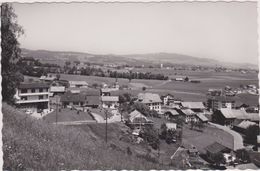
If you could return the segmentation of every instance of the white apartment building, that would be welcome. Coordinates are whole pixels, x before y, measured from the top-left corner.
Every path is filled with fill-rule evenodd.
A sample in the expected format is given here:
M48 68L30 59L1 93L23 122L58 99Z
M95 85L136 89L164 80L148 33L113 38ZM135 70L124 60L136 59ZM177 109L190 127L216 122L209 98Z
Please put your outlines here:
M29 109L33 112L37 111L39 109L49 109L49 85L48 85L44 83L36 82L32 82L34 83L21 83L17 89L15 96L16 102L16 103L20 108Z

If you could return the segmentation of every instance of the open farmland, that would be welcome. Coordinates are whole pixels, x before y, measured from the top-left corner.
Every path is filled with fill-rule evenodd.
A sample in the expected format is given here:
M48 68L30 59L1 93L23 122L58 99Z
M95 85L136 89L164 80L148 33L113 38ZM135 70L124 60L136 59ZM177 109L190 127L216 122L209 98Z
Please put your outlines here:
M132 79L130 83L128 79L118 78L119 85L126 85L133 90L121 90L118 92L113 93L116 94L121 94L127 92L136 95L141 92L143 92L142 87L147 87L146 92L152 92L161 94L170 93L174 94L178 98L180 98L186 101L206 101L206 94L209 88L221 89L228 85L233 88L238 88L242 85L255 84L258 88L258 79L257 74L253 73L242 74L237 72L224 73L214 72L181 71L183 76L187 76L191 79L201 80L201 83L194 83L186 82L154 80ZM111 85L117 80L114 78L105 77L89 76L77 75L61 74L61 79L75 81L87 81L91 85L95 83L100 84L105 83ZM258 105L258 96L249 94L241 94L236 97L239 102L244 103L251 105ZM172 75L174 78L178 76ZM174 75L174 72L170 70L166 70L173 72ZM157 69L153 70L157 72ZM33 78L25 76L28 78Z

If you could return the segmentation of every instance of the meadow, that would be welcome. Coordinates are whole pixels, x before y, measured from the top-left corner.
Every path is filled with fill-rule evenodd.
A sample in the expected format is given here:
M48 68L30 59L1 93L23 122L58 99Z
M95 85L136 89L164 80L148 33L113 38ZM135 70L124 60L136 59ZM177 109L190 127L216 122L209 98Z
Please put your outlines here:
M175 97L180 98L186 101L206 101L206 94L209 88L222 89L226 86L229 86L233 88L238 88L242 85L254 84L254 85L258 86L258 78L255 73L251 73L243 74L235 72L229 73L203 72L189 71L185 71L189 74L189 78L194 79L200 80L202 82L198 83L183 82L173 81L151 80L135 79L131 80L131 82L127 79L118 78L119 85L126 85L133 90L122 90L114 94L121 94L127 92L136 95L141 92L143 92L142 87L147 87L145 91L150 92L159 93L160 95L168 93L175 95ZM99 84L106 83L111 86L114 82L115 84L115 79L106 77L86 76L75 75L61 74L61 79L72 80L85 80L91 85L95 83ZM237 101L241 103L245 103L251 105L258 105L258 96L249 94L241 94L236 97Z
M200 83L182 82L165 80L167 81L159 80L155 80L133 79L130 82L128 79L118 78L117 80L120 86L125 85L132 89L130 90L121 90L113 94L118 95L127 92L136 95L141 92L143 92L142 88L146 86L146 92L151 92L158 93L161 95L168 93L175 95L175 97L180 98L186 101L207 101L206 94L209 88L222 89L226 86L229 86L233 88L238 88L242 85L255 84L258 88L258 75L255 73L248 73L244 74L237 72L228 72L230 73L222 72L215 72L211 71L207 72L203 71L178 71L179 75L173 75L176 71L164 69L153 69L154 73L158 72L163 73L168 72L170 77L183 77L188 76L192 80L200 80ZM61 74L60 79L66 80L77 81L86 81L90 86L95 83L99 85L105 83L109 85L113 85L117 79L113 78L105 77L89 76L77 75ZM258 96L249 94L241 94L236 97L238 102L247 104L252 105L258 105ZM26 76L26 79L33 78ZM37 78L34 77L34 79L39 79ZM151 69L146 69L150 71Z

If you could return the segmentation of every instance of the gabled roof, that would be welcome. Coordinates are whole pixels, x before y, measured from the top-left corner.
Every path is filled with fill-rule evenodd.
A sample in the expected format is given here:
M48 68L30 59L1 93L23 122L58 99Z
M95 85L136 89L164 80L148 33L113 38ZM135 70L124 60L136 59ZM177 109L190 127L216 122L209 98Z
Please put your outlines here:
M197 113L196 115L200 120L204 122L208 121L208 119L205 115L201 113Z
M249 121L242 121L241 123L236 126L240 128L246 129L250 126L254 125L258 125L256 123Z
M101 96L101 100L104 102L118 102L119 100L119 96Z
M163 101L159 98L161 97L157 94L149 93L139 93L138 96L138 101L142 103L148 104L149 103L160 103Z
M206 150L207 151L211 153L216 153L214 154L221 152L226 149L227 149L229 148L217 142L213 142L215 143L211 144L205 148Z
M162 113L169 113L174 116L179 115L179 113L174 109L161 109Z
M235 118L235 116L232 111L232 109L226 108L221 108L220 111L225 118L230 118L228 119Z
M243 120L258 121L259 121L259 114L257 113L248 113L244 110L238 109L239 110L235 109L224 108L220 109L220 111L226 119L227 118L234 118Z
M188 116L195 115L195 113L190 109L181 109L181 111L184 115Z
M65 87L63 86L51 86L50 88L50 92L65 92Z
M144 118L146 121L147 119L143 114L142 115L139 111L136 110L132 111L129 115L129 119L132 123L134 119L137 118Z
M205 107L202 102L181 102L181 105L186 108L193 109L205 109Z
M49 85L45 83L37 82L33 82L29 83L20 83L19 88L21 89L25 89L28 88L26 89L33 88L49 88Z

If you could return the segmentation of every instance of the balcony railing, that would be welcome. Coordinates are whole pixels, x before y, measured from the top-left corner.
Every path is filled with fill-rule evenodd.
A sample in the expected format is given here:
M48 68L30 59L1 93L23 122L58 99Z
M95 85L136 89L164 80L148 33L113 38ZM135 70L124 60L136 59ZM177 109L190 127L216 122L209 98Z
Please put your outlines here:
M19 93L19 96L29 96L42 95L48 95L51 93L47 92L36 92L32 93Z
M48 97L47 99L40 99L26 100L17 100L16 103L19 104L30 103L34 103L45 102L49 102L49 101Z

